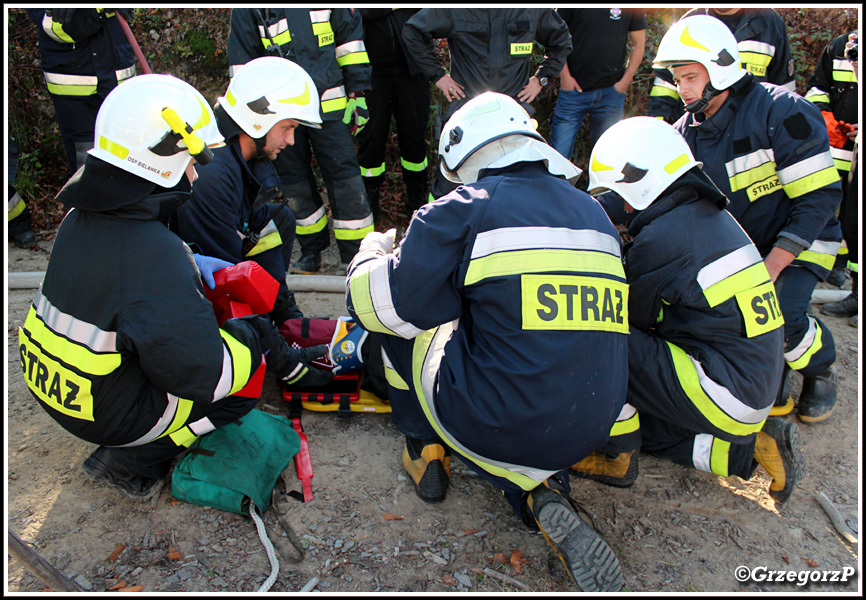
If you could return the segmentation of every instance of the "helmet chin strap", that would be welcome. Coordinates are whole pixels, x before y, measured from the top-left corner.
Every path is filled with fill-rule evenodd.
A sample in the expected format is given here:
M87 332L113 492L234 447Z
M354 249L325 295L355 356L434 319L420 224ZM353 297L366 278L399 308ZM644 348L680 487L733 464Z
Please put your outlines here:
M703 112L707 107L711 100L721 92L715 89L708 81L705 87L702 96L697 100L685 106L685 110L691 113L696 113Z
M253 158L258 159L265 158L264 147L265 147L267 135L257 138L251 138L255 145L256 152Z

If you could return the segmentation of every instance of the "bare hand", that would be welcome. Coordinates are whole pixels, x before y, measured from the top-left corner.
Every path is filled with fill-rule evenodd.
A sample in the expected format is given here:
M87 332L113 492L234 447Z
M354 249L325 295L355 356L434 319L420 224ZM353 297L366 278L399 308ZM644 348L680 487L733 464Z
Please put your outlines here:
M529 103L533 101L541 91L542 87L537 77L532 76L526 86L524 86L518 94L517 99L523 102Z
M583 91L574 77L569 74L564 72L564 69L560 76L560 89L566 91L570 91L574 90L579 92Z
M775 283L779 275L796 257L794 254L779 247L774 247L767 256L764 261L772 282Z
M434 83L443 93L446 99L450 102L460 98L465 98L466 94L463 90L463 86L455 81L449 74L446 74Z
M613 86L617 92L621 94L625 94L631 81L624 78L615 83Z
M856 138L856 137L858 133L858 124L848 124L851 128L846 134L848 138L852 139Z

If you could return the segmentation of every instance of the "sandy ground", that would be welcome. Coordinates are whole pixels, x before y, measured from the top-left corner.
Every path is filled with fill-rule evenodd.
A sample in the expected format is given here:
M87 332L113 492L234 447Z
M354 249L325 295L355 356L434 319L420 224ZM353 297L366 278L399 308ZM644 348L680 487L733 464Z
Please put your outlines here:
M839 402L830 421L811 426L800 424L808 474L781 513L766 493L768 478L760 468L750 482L691 470L648 456L640 456L640 475L634 487L619 490L572 477L573 495L620 558L627 592L861 592L859 546L840 537L813 495L822 491L856 527L861 510L861 428L858 331L844 320L825 317L838 348ZM417 498L401 466L402 438L385 414L355 414L348 418L307 411L302 415L314 466L313 501L304 503L289 499L287 518L307 549L305 561L295 566L283 563L270 591L297 591L316 578L316 592L577 592L542 536L525 530L497 491L458 462L454 465L449 495L441 505L426 505ZM93 592L140 585L143 592L253 592L266 580L271 568L251 518L174 500L167 485L151 504L135 504L89 480L80 465L95 447L64 432L43 410L24 385L17 353L17 329L25 317L35 289L7 291L7 351L6 498L8 527L65 575ZM342 295L299 292L297 301L308 316L336 317L345 313ZM21 250L7 244L9 271L45 271L51 243L41 241L37 250ZM42 591L47 586L9 555L6 592ZM807 585L761 581L738 582L734 570L742 564L760 574L779 570L814 579ZM275 384L270 380L259 408L276 414L287 410ZM325 274L336 274L340 267L332 252L325 256ZM829 580L845 573L856 572L845 582ZM292 465L286 471L292 485L297 484ZM272 510L265 520L275 528Z

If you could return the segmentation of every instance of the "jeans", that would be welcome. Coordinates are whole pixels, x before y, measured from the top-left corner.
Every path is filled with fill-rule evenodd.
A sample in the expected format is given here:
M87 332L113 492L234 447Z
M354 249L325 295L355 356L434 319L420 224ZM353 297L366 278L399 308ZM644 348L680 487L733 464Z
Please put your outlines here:
M575 140L586 114L589 114L590 120L591 143L593 147L603 132L622 118L623 114L625 95L618 92L614 87L609 87L583 92L575 90L560 90L553 114L550 145L570 161L573 153Z

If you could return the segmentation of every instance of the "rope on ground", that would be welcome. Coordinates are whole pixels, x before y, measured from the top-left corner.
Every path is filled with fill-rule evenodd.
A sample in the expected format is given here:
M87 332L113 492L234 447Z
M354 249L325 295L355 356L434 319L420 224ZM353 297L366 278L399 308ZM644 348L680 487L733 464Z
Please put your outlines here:
M267 592L276 580L279 570L279 562L274 548L267 534L263 521L256 511L256 507L254 501L250 498L249 511L251 517L255 523L259 536L266 550L271 566L271 574L256 592Z

